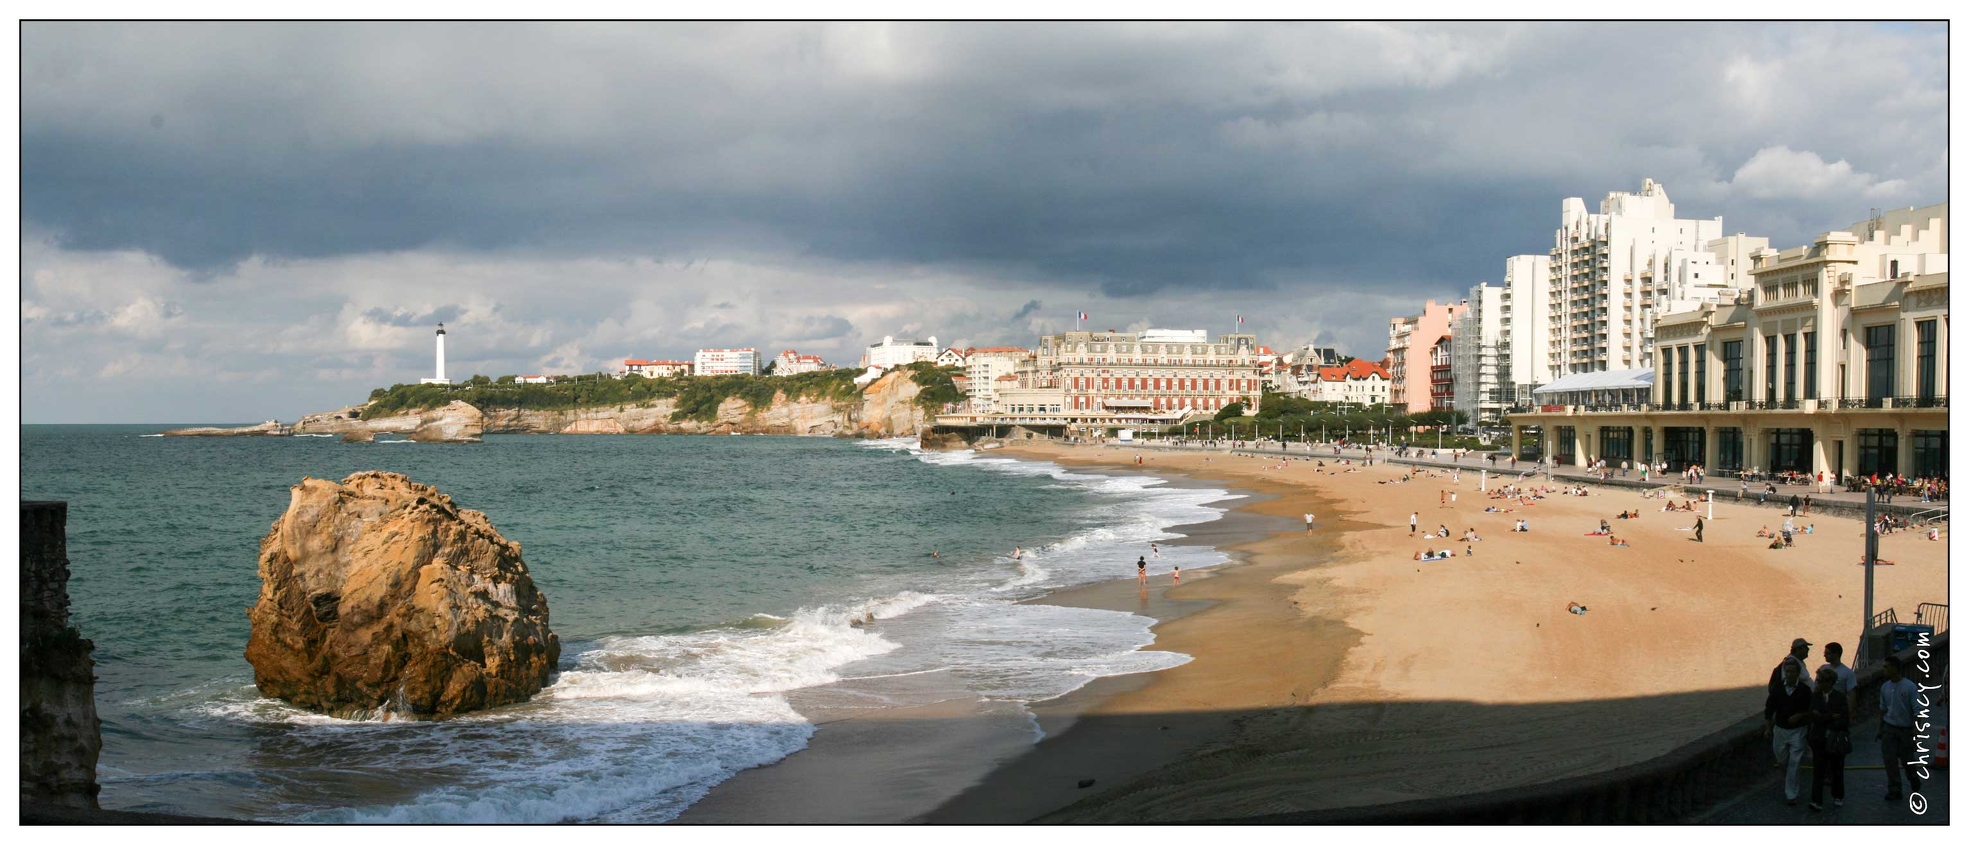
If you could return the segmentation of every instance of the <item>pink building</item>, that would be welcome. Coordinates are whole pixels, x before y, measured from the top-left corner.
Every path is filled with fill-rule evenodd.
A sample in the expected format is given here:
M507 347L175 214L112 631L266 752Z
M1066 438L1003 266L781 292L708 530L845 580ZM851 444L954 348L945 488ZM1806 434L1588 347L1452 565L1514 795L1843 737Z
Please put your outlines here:
M1439 362L1447 374L1447 339L1451 336L1453 324L1466 305L1437 304L1430 299L1421 314L1394 318L1390 321L1388 355L1390 386L1389 404L1412 413L1427 412L1435 406L1436 389L1434 374ZM1438 353L1437 344L1444 344L1444 352Z

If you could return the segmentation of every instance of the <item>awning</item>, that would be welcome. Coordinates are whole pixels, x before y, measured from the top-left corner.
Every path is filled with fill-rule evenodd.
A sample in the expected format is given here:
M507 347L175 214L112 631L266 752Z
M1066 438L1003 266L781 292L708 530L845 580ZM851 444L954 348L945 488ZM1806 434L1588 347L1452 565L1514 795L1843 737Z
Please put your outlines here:
M1649 389L1654 386L1654 369L1626 369L1574 374L1563 377L1533 390L1538 395L1600 390Z
M1103 406L1110 409L1130 408L1153 408L1153 402L1145 399L1103 399Z

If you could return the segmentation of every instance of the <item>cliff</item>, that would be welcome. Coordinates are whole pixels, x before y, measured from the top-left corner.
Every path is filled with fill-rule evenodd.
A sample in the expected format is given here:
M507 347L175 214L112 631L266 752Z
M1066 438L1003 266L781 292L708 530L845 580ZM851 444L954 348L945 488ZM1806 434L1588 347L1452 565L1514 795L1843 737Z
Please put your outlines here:
M720 401L709 419L678 418L679 402L677 397L656 398L640 404L617 404L598 407L551 410L494 407L483 411L458 400L443 409L362 420L364 405L304 416L294 427L295 433L406 433L420 427L437 428L449 420L479 413L478 428L483 433L577 434L777 434L881 438L914 435L927 426L930 415L915 403L922 390L909 370L894 370L866 386L851 399L792 397L782 388L760 407L736 396Z
M310 478L291 488L290 505L260 544L260 597L249 613L251 631L245 654L261 693L312 710L342 717L438 718L527 700L545 685L559 658L560 641L548 628L548 603L532 582L518 544L503 538L481 512L459 508L444 493L395 473L359 471L340 483Z
M96 766L101 747L100 725L93 699L93 644L69 625L68 570L65 538L66 502L21 502L20 681L20 795L22 805L97 810Z

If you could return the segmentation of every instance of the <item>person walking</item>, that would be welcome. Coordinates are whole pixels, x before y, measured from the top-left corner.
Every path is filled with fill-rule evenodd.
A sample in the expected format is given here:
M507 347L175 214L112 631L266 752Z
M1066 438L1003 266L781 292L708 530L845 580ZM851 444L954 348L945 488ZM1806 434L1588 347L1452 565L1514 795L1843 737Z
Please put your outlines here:
M1823 808L1825 786L1829 783L1833 806L1842 806L1845 790L1844 775L1845 759L1852 749L1850 733L1850 701L1841 687L1838 673L1829 665L1820 668L1816 674L1816 690L1812 693L1807 740L1814 764L1812 789L1808 810L1819 813Z
M1146 572L1146 558L1138 556L1138 583L1145 586L1148 582L1148 578Z
M1815 672L1815 677L1830 668L1835 674L1835 679L1840 691L1847 697L1849 714L1857 708L1856 693L1856 677L1854 671L1843 664L1843 644L1836 642L1825 644L1822 652L1825 662Z
M1880 688L1881 723L1879 733L1882 762L1887 774L1888 786L1885 801L1893 802L1901 800L1904 772L1909 792L1915 791L1917 785L1913 767L1908 763L1914 754L1913 725L1918 687L1905 677L1904 664L1899 655L1890 655L1884 660L1887 679Z
M1788 655L1778 668L1779 682L1768 691L1765 706L1764 736L1771 741L1775 761L1785 769L1784 794L1788 806L1795 806L1800 793L1799 772L1805 748L1806 732L1811 713L1813 690L1803 679L1803 663L1798 657Z
M1703 543L1704 518L1698 514L1694 529L1694 538L1697 543Z
M1310 513L1303 514L1306 532L1310 532L1313 528L1314 520L1314 514Z
M1415 535L1418 523L1419 512L1412 512L1412 513L1409 519L1409 524L1411 536Z

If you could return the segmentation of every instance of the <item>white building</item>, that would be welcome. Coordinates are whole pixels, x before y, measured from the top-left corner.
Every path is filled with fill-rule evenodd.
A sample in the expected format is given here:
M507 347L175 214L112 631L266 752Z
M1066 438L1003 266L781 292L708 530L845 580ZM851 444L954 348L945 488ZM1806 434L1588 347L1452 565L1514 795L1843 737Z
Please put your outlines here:
M449 385L451 383L446 376L445 369L445 339L446 333L442 323L439 323L436 332L435 363L435 378L420 379L420 383L425 384Z
M905 365L919 361L935 361L938 356L937 340L933 335L926 340L900 339L886 335L881 342L867 346L862 365L886 368Z
M732 375L758 375L763 365L760 353L754 348L734 349L701 349L696 353L693 368L695 374L699 376Z
M967 367L969 350L961 350L954 347L943 350L938 354L935 360L935 364L940 367Z
M637 375L648 378L658 378L678 376L688 376L692 374L693 363L685 361L625 359L622 368L617 372L618 377L624 375Z
M1519 255L1506 258L1500 305L1500 336L1510 351L1509 369L1517 403L1530 402L1530 390L1552 378L1548 340L1549 287L1551 282L1551 258L1546 255Z
M967 394L973 413L992 413L996 407L996 397L999 387L1005 384L1002 377L1011 377L1010 385L1016 386L1018 379L1015 374L1022 363L1034 356L1030 350L1019 347L988 347L970 349L966 359Z
M1502 423L1504 413L1514 400L1511 369L1511 348L1503 333L1505 288L1481 283L1471 289L1457 326L1451 335L1452 407L1464 413L1472 425L1494 425Z
M1294 394L1316 402L1347 403L1362 406L1384 405L1390 401L1390 376L1387 370L1377 363L1356 358L1343 365L1311 367L1308 372L1310 377L1301 381Z
M1657 315L1670 312L1678 275L1677 260L1704 262L1710 243L1722 239L1722 219L1678 219L1664 187L1648 178L1638 193L1612 192L1600 203L1600 213L1588 213L1583 199L1575 197L1562 201L1562 225L1554 234L1555 246L1550 252L1552 281L1547 292L1547 346L1552 373L1534 380L1545 381L1562 374L1648 367L1652 361L1652 324ZM1684 279L1685 288L1692 291L1723 283L1726 267L1709 270L1716 279ZM1702 273L1700 266L1686 272Z
M544 384L549 383L550 379L547 375L538 374L532 375L520 375L516 377L516 382L522 384Z
M778 375L793 375L802 373L833 369L833 365L826 363L819 355L801 354L789 349L781 352L773 361L773 374Z

